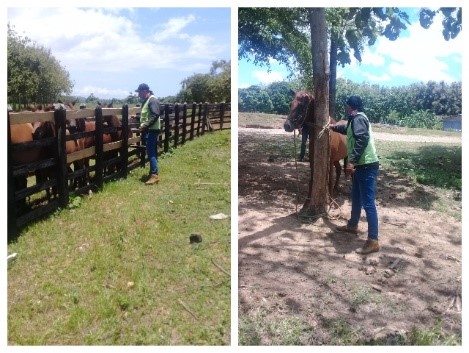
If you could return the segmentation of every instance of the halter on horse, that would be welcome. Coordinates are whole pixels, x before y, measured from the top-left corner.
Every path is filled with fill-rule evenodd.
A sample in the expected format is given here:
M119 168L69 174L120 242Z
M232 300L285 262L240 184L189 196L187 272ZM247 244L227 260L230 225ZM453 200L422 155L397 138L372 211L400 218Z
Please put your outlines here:
M314 97L306 91L293 92L292 90L293 98L290 107L290 112L284 124L284 128L286 132L291 132L295 129L299 129L306 121L307 124L312 122L312 116L314 113ZM329 182L329 192L332 197L334 191L337 191L341 172L340 160L347 158L346 141L345 136L332 131L330 133L330 159ZM310 159L314 154L314 141L310 141ZM333 167L335 167L336 172L335 185L334 183ZM328 118L330 122L336 122L332 118ZM344 161L344 168L346 163Z
M296 93L294 91L290 91L294 97L291 103L289 115L284 123L284 128L286 132L293 132L294 129L299 129L304 122L307 115L309 105L313 98L308 93L304 91L300 91Z

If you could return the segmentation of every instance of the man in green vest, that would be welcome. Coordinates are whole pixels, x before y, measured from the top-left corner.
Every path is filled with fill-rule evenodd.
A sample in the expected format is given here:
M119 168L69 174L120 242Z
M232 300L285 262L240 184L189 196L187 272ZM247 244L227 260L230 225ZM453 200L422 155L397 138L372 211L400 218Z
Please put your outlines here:
M362 206L365 211L368 224L368 238L362 248L355 251L360 254L367 254L379 251L378 234L378 218L375 200L375 194L376 180L379 167L379 162L374 143L373 135L370 123L367 117L363 112L363 104L361 98L357 96L350 96L346 102L346 114L348 118L348 125L331 125L331 130L347 135L347 142L348 162L346 168L346 174L352 175L352 203L351 216L346 225L337 227L337 230L358 235L358 224L360 217Z
M158 137L161 130L160 113L160 105L158 99L155 97L147 84L143 83L138 86L137 91L139 97L142 101L142 106L140 116L140 125L139 129L142 134L143 141L146 147L146 150L150 165L149 177L145 182L146 185L152 185L157 183L160 181L158 171L158 154L157 147Z

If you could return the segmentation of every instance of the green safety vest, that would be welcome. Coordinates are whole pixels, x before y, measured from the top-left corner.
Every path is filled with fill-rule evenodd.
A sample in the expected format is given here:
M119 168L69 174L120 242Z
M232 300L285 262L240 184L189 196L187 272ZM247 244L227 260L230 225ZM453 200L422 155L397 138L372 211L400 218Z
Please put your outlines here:
M152 94L146 101L141 110L140 119L140 123L141 125L146 123L149 121L151 114L149 107L149 102L152 97L154 97ZM153 130L160 130L161 126L160 117L158 117L158 118L153 125L148 127L148 129Z
M379 161L374 143L373 135L371 125L366 115L362 112L358 112L357 115L362 115L368 121L369 131L369 140L368 144L356 165L360 165L374 163ZM352 124L350 123L347 128L347 150L349 161L353 151L355 143L355 138L353 135Z

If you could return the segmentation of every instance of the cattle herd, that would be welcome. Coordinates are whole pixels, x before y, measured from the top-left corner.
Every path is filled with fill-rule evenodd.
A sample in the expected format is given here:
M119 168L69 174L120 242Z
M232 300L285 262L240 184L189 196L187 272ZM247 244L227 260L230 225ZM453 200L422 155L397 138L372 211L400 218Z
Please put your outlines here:
M73 191L86 186L90 181L90 166L95 154L94 148L97 142L97 124L94 116L76 118L72 113L76 111L74 103L64 104L60 103L43 107L30 107L28 111L35 114L37 121L29 122L10 123L10 111L9 115L9 165L13 188L11 192L15 200L16 215L20 215L31 210L35 203L42 203L57 196L57 187L60 182L58 172L60 168L57 161L59 154L57 143L57 136L58 130L51 113L49 115L40 113L53 112L59 109L66 110L65 135L65 151L67 163L66 183L69 190ZM122 120L116 115L102 114L102 146L122 139ZM107 149L103 154L103 158L109 161L118 157L119 149ZM113 173L119 168L119 164L107 163L104 173ZM136 117L131 117L127 137L132 137L131 127L137 124ZM111 104L99 108L113 108Z

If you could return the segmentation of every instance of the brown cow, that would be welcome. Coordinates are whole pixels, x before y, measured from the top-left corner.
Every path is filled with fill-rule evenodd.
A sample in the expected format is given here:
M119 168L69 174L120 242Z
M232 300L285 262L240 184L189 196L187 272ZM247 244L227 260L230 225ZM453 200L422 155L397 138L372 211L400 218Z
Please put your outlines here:
M284 127L285 131L290 132L301 127L304 122L313 122L314 106L314 97L309 93L305 91L292 92L294 97L291 103L289 115L284 123ZM347 158L346 139L344 135L331 131L330 132L330 146L331 150L330 157L329 180L329 193L332 198L335 192L337 192L341 170L340 160ZM314 141L310 141L309 150L310 162L314 152ZM329 123L346 124L346 121L342 121L336 122L334 119L330 118ZM333 172L335 166L336 173L335 184ZM344 169L346 164L344 160Z
M14 124L10 125L10 142L12 146L18 144L30 142L34 141L33 134L40 125L39 121L34 123L28 123ZM11 162L13 166L17 166L37 162L41 160L44 156L44 151L43 147L35 146L12 151ZM42 176L40 170L32 170L28 173L18 175L14 177L15 187L15 191L24 190L27 186L27 182L28 174L34 172L37 181L40 181ZM17 206L18 210L21 212L27 209L26 198L18 201Z

